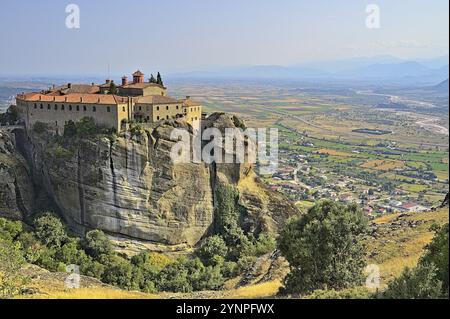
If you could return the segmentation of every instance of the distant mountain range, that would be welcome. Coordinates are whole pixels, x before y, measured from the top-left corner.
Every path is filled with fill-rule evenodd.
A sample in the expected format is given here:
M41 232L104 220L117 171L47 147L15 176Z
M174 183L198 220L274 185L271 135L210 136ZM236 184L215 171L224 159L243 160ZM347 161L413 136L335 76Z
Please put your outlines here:
M240 79L244 78L261 79L288 79L311 80L346 80L350 81L387 82L393 83L429 85L441 82L449 77L448 55L430 59L405 60L390 56L365 57L341 60L317 62L291 66L268 65L233 67L216 69L212 69L196 72L173 74L172 77L217 78L231 78Z
M441 92L449 92L449 79L447 79L436 85L432 87L433 89L433 90Z

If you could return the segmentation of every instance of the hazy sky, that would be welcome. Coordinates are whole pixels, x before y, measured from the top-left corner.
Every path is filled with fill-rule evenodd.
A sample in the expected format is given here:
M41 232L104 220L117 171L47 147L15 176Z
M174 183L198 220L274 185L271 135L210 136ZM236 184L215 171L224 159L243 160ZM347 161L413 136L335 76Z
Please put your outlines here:
M449 34L448 1L444 0L328 0L161 0L157 1L149 0L73 0L69 1L55 0L2 0L0 6L0 74L60 75L79 74L99 75L107 74L108 62L111 66L111 74L129 73L138 68L147 71L173 72L195 70L215 66L276 64L281 65L301 64L305 62L377 55L392 55L403 58L432 57L447 54ZM366 28L366 5L371 3L379 4L381 24L379 29ZM80 29L67 29L65 23L67 14L64 9L71 3L77 4L80 9Z

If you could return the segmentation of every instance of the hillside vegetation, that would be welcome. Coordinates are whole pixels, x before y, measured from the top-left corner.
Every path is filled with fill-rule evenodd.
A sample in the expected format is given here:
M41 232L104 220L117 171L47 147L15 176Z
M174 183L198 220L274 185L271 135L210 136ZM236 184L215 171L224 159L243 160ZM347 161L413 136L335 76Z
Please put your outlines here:
M188 293L145 293L121 290L111 286L103 284L98 280L87 277L82 277L80 289L70 289L65 287L64 283L67 273L51 273L35 266L26 266L23 270L30 278L28 289L29 294L23 295L19 298L86 298L90 299L127 298L137 299L156 298L259 298L275 297L282 284L282 280L288 269L287 263L270 257L270 254L259 257L249 271L225 283L223 290L215 291L204 291ZM400 275L405 267L414 267L424 252L424 248L432 239L435 233L430 229L434 224L443 225L449 221L449 215L448 206L435 211L405 214L394 214L381 217L371 222L371 232L365 241L368 264L376 264L380 267L382 288L386 287L387 282ZM367 297L368 293L365 288L356 288L339 293L332 291L317 291L312 294L311 298L340 298L344 295L362 298ZM272 268L276 265L277 271ZM248 281L246 285L244 278ZM273 260L278 260L277 264Z

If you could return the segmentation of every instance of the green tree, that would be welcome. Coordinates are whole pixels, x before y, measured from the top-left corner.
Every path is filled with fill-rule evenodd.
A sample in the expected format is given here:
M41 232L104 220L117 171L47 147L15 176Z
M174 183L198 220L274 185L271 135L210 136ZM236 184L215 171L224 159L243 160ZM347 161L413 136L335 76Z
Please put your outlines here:
M85 250L88 255L96 259L97 259L102 255L110 255L113 253L113 249L112 245L110 241L104 233L100 230L93 230L88 232L82 242L82 246Z
M152 73L151 76L149 80L150 83L157 83L157 81Z
M77 129L75 123L71 120L69 120L64 126L64 137L73 137L77 135Z
M437 269L433 264L427 265L419 264L415 269L406 268L401 275L390 282L387 289L381 294L381 298L388 299L436 299L441 297L442 293L442 282L437 279L436 273Z
M59 247L67 240L67 236L65 228L60 219L48 212L35 219L34 224L36 237L44 244L50 247Z
M218 258L215 256L220 256L224 258L228 254L228 249L224 240L220 236L217 235L206 238L201 247L197 250L197 254L204 264L208 266L216 266Z
M162 78L160 72L157 73L157 78L156 83L162 86L164 86Z
M20 294L26 283L26 279L20 272L21 268L25 261L21 251L19 244L13 244L12 242L0 239L0 299L4 299L11 298L19 294Z
M15 240L22 232L23 231L22 227L22 223L18 221L14 221L8 220L4 218L0 218L0 239L11 241Z
M102 281L109 284L118 286L124 289L138 289L138 283L136 283L132 265L129 261L119 256L114 255L110 256L102 255L102 263L105 267L102 277Z
M115 95L119 92L118 91L117 87L115 83L111 81L110 86L108 92L108 94Z
M364 248L359 237L367 230L367 222L361 210L355 205L346 206L330 201L324 201L309 209L305 215L289 221L281 232L278 244L280 250L289 263L291 271L284 281L284 287L281 292L288 293L298 293L303 294L318 289L342 289L351 287L362 283L365 264L364 257Z
M100 132L96 124L94 119L91 117L83 117L80 121L75 124L76 126L77 136L82 137L88 137L96 134Z
M240 242L244 234L240 226L241 209L242 209L238 203L238 193L232 186L224 185L219 185L217 189L217 207L215 211L215 225L216 233L222 236L228 246L234 246Z
M449 225L448 223L441 228L433 227L436 233L431 243L426 246L426 251L424 255L420 260L418 264L427 265L434 265L436 268L436 273L437 279L442 282L442 294L449 296Z
M189 280L189 273L188 269L185 265L186 262L185 259L180 259L175 262L169 265L162 270L159 274L157 282L157 287L159 291L182 292L192 292L193 288Z

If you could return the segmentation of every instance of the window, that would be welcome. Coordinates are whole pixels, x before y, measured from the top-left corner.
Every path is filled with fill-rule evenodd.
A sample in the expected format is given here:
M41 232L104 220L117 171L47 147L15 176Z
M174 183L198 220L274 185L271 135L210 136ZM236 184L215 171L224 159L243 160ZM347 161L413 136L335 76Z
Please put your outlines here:
M179 109L179 105L176 105L176 109L178 110Z
M77 111L81 110L80 109L79 105L77 105L76 108Z
M142 107L140 105L139 107L139 111L142 111Z
M43 109L43 105L41 103L40 105L40 109Z
M169 115L168 116L167 114L166 119L169 119Z
M50 104L48 104L47 107L48 110L52 109L51 108Z
M156 109L158 112L160 110L159 106L157 106Z
M169 106L166 106L166 110L169 110Z
M96 106L93 106L93 112L96 112Z
M122 111L125 112L126 110L125 106L124 108L123 106Z
M34 109L37 109L37 104L35 102L34 107Z
M58 108L56 104L55 103L54 110L57 110Z
M112 109L108 106L107 108L107 112L110 112L111 110Z
M157 116L157 120L159 121L160 120L160 116Z
M63 105L61 105L61 110L64 111L65 110L65 106Z
M84 104L83 107L83 111L87 111L87 108Z
M72 111L72 105L69 105L69 110Z

